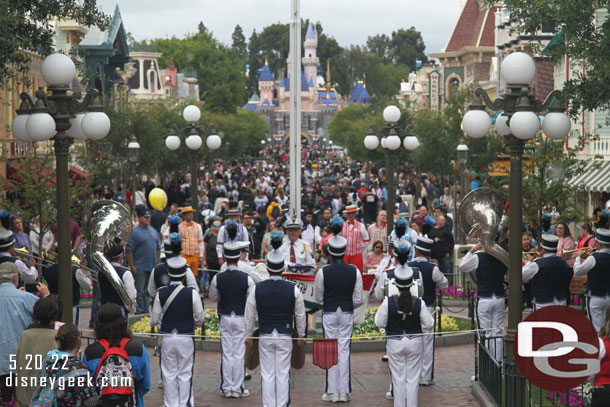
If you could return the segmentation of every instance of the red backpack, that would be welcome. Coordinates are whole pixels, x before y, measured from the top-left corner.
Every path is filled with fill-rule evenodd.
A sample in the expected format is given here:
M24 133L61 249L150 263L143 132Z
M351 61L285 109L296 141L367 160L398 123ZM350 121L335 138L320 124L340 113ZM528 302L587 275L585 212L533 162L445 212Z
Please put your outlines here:
M105 351L101 358L96 371L95 380L100 396L113 395L111 394L124 395L130 395L135 406L135 375L128 355L125 349L126 344L130 341L130 338L123 338L120 343L120 347L109 347L109 341L102 339L97 342L104 347ZM131 378L130 382L127 378Z

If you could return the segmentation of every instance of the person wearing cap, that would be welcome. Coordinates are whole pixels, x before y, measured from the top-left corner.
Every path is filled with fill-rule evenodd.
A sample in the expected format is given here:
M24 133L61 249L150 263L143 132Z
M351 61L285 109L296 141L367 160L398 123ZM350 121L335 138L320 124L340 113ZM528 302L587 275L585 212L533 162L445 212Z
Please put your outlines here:
M18 342L23 331L32 323L33 309L38 297L28 292L17 289L19 278L19 267L13 262L8 261L0 264L0 324L1 328L0 333L0 358L0 400L5 401L11 400L14 389L13 385L9 386L6 380L12 372L10 358L17 354ZM41 297L49 296L49 289L43 284L38 284L37 288Z
M587 303L588 317L598 333L606 317L606 311L610 305L610 230L601 228L597 228L595 237L597 252L587 256L587 252L576 258L574 265L574 275L577 276L587 275L587 281L586 294L588 298Z
M18 267L19 273L19 283L20 287L24 283L31 283L35 282L38 276L38 272L34 266L36 263L34 259L30 259L27 265L20 259L13 256L15 242L13 232L9 230L0 232L0 263L9 262L13 263Z
M161 288L169 285L170 279L168 271L167 261L170 259L180 255L182 249L181 246L180 237L179 233L174 232L164 242L165 260L156 266L151 274L148 285L148 292L151 298L154 298L158 290ZM192 288L199 293L199 287L192 271L188 269L189 273L186 274L185 279L186 286Z
M462 258L459 264L459 270L463 273L476 273L477 291L477 307L476 312L478 329L486 329L483 335L498 337L502 335L502 328L504 323L505 309L505 303L504 301L506 293L504 284L507 276L508 270L507 266L495 257L481 250L481 244L478 243ZM503 358L502 341L501 337L487 342L486 346L496 358L500 362Z
M181 256L186 260L191 272L197 275L200 265L203 261L204 256L203 233L201 225L193 221L194 212L192 206L188 206L181 209L181 214L184 220L179 225L179 232L181 237L182 247Z
M137 293L132 273L130 273L128 269L122 266L124 250L123 246L116 244L105 252L105 256L114 268L120 280L122 281L128 296L132 300L132 304L136 299ZM103 272L98 272L98 282L101 294L101 305L108 303L113 303L121 306L126 317L129 311L117 291Z
M184 285L188 271L186 260L180 256L174 256L167 261L167 271L170 278L169 285L161 288L156 294L149 323L150 327L158 327L160 333L164 334L162 341L162 350L160 367L164 386L163 396L165 406L193 406L194 402L192 381L195 358L195 344L193 336L196 328L201 327L205 317L202 303L197 291Z
M385 329L387 339L386 343L394 403L394 407L418 406L418 390L421 374L424 349L422 333L431 331L434 327L434 321L422 299L413 297L410 289L415 282L412 268L408 266L407 261L409 252L403 243L404 250L399 249L397 257L398 263L394 271L395 283L399 293L385 298L375 314L375 324L380 328Z
M315 270L316 264L313 256L314 252L310 245L305 242L300 238L302 230L303 223L300 219L294 218L287 218L283 225L286 234L283 240L283 244L279 250L283 254L287 270L290 271L294 267L305 266L309 267L311 271Z
M73 314L73 323L78 326L79 325L80 309L80 290L87 291L91 290L91 279L86 276L81 268L77 266L73 263L71 268L72 278L72 292ZM59 295L59 270L57 264L52 264L42 270L42 274L48 286L50 293L55 295Z
M248 261L248 256L251 245L245 242L236 242L236 244L239 248L241 252L237 266L239 270L251 277L255 284L258 284L262 279L260 275L256 271L250 264ZM220 268L220 272L227 271L228 265L226 261Z
M356 205L349 205L344 209L344 214L348 220L344 222L343 229L341 233L347 240L346 252L344 257L345 263L354 265L361 273L364 272L363 257L363 251L369 243L369 236L365 226L360 221L356 220L358 209Z
M573 270L561 256L557 256L556 253L559 237L555 235L547 234L543 234L541 240L540 246L541 258L535 259L533 254L528 256L530 260L525 263L522 269L524 283L531 281L534 300L534 311L541 308L552 305L566 305L569 289L569 285L573 275Z
M147 288L150 275L157 264L159 263L161 247L158 234L156 230L150 226L150 212L143 205L137 205L136 211L138 218L138 225L133 229L131 237L126 246L127 259L131 272L135 277L135 281L137 292L137 297L136 314L141 313L148 313L150 299Z
M423 295L422 299L429 312L433 313L436 306L436 289L442 290L448 287L448 280L440 270L437 265L429 261L430 252L434 241L424 236L419 236L415 245L415 258L407 266L419 269L422 276L423 284ZM420 383L423 385L430 385L434 384L434 334L423 336L423 344L422 371ZM424 332L434 333L433 328ZM434 316L436 323L436 313Z
M246 331L244 315L247 298L255 283L251 277L239 270L238 265L244 242L226 242L224 246L224 255L227 265L227 270L214 276L209 289L209 296L211 300L218 302L218 311L220 326L222 358L221 363L221 379L220 388L223 396L229 398L249 397L249 391L245 389L243 384L245 373L245 345L243 341Z
M342 220L337 215L331 222L331 228L334 236L328 240L328 251L331 257L331 264L325 266L316 273L314 285L314 298L316 302L323 304L323 312L322 319L325 338L343 338L338 340L338 363L326 371L326 388L322 400L333 402L348 402L351 398L350 354L351 341L345 338L351 337L354 323L353 313L355 308L363 304L363 292L362 275L355 266L344 262L344 257L348 241L339 232Z
M223 253L223 245L229 241L238 242L245 242L249 243L248 233L245 227L239 222L240 216L240 210L237 208L232 208L227 211L228 220L234 221L237 225L237 232L234 238L230 238L229 234L227 230L226 223L220 229L217 238L217 243L216 248L220 265L224 264Z
M262 401L264 407L284 407L290 405L290 370L293 345L291 338L294 328L302 339L305 335L306 323L304 300L300 291L294 283L283 280L281 275L285 268L285 259L283 253L279 250L283 237L281 231L274 231L271 238L274 249L267 254L266 259L267 271L271 277L253 287L248 296L245 312L246 334L248 338L252 337L254 331L257 314L259 323L259 351L262 388Z

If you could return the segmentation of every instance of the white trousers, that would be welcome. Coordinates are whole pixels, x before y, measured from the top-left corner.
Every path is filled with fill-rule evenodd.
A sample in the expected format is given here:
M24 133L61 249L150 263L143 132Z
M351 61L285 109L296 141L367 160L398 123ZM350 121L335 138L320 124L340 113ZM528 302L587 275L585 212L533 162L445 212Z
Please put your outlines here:
M179 336L164 336L162 342L161 369L163 381L164 407L177 407L194 406L194 400L192 383L195 355L195 346L193 337Z
M502 328L504 323L505 311L504 298L492 296L488 298L477 298L477 322L480 329L492 329L483 332L486 337L497 336L500 338L486 340L485 346L498 361L502 361L503 359Z
M587 309L589 318L594 327L598 333L606 317L606 310L609 305L610 307L610 298L606 297L587 297Z
M287 407L290 403L290 373L292 349L292 340L289 340L290 336L274 334L272 335L264 335L259 337L259 351L260 369L262 385L262 395L263 407Z
M388 354L388 362L391 373L394 401L394 407L417 407L418 403L418 394L419 384L422 368L422 355L424 351L423 341L422 337L415 337L410 339L405 336L400 339L388 339L386 346Z
M431 334L422 336L423 344L422 367L421 372L421 380L428 381L432 381L434 378L434 355L435 335ZM425 333L433 333L437 322L436 319L436 313L433 317L435 323L433 327L429 330L421 330ZM428 309L431 314L435 311L435 307L427 306Z
M77 327L79 326L80 316L80 307L79 305L75 305L74 307L73 305L73 324L77 326Z
M337 393L351 393L350 363L351 339L338 339L338 363L330 368L326 372L326 393L334 394ZM353 313L335 312L337 313L324 313L322 319L325 338L351 338L353 327Z
M559 305L566 306L567 303L566 300L559 300L555 298L554 298L552 302L546 303L538 303L534 298L534 311L535 311L542 308L555 305Z
M243 316L237 316L233 314L229 316L225 315L220 315L220 327L222 356L221 361L221 380L220 389L224 392L234 391L240 393L244 390L243 384L245 372L245 320Z

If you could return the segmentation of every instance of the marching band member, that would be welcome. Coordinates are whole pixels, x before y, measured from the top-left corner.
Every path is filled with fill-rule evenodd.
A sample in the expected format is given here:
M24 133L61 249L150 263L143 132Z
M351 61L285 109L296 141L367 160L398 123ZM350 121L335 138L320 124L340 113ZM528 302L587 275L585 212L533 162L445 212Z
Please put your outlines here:
M137 293L132 273L126 268L121 265L123 262L124 247L116 244L104 253L104 254L114 268L122 282L129 297L132 301L132 305L135 305ZM101 305L108 303L114 303L122 307L122 308L126 317L129 311L118 293L104 273L100 271L98 274L98 282L101 294Z
M504 283L508 270L506 266L498 259L485 252L481 251L481 244L479 243L472 248L461 260L459 266L460 273L470 273L476 271L477 289L477 304L476 308L477 316L477 324L479 329L490 329L484 332L484 336L500 336L504 322L505 310L505 305L504 301L505 293ZM489 341L487 347L497 360L501 361L503 357L502 339L499 338L494 341L494 349L491 349Z
M587 306L589 317L597 332L599 332L606 317L606 311L610 304L610 230L601 228L597 229L595 238L596 242L597 253L588 256L582 255L577 258L574 265L574 276L587 275L587 284L586 293L588 297Z
M294 283L282 280L281 274L284 270L285 263L283 253L279 250L282 244L283 234L279 231L273 231L271 235L271 244L273 248L266 257L267 267L270 277L255 286L251 291L248 297L245 313L247 337L252 336L257 313L259 324L259 346L260 368L262 380L262 397L263 407L287 407L290 402L290 370L292 347L291 336L295 328L300 337L304 337L306 325L304 302L300 291ZM293 328L293 320L297 322Z
M251 277L241 271L237 267L242 248L242 242L229 242L224 244L224 255L227 265L227 270L214 276L209 289L209 297L214 301L218 301L218 311L220 326L222 358L221 363L221 381L220 388L224 397L231 398L248 397L250 393L243 385L245 373L245 345L243 339L246 335L246 331L244 315L247 298L249 293L255 285Z
M336 215L331 222L331 231L335 235L328 240L328 251L332 258L331 264L325 266L316 274L314 286L314 297L316 302L323 304L323 315L322 319L325 338L339 338L338 343L338 363L326 371L326 390L321 400L335 402L345 402L351 400L350 353L351 340L345 338L350 338L353 330L353 310L363 304L362 292L363 288L361 272L354 266L343 262L347 241L344 237L339 235L343 226L343 219Z
M419 236L415 245L415 255L414 260L408 263L409 267L413 267L418 268L422 276L423 284L423 295L422 299L429 312L432 314L436 306L436 289L442 290L448 287L448 280L440 270L437 265L429 261L429 257L434 241L424 236ZM421 384L426 386L434 384L434 334L423 336L423 348ZM434 325L430 330L425 332L434 333ZM436 314L434 314L434 322L436 322Z
M234 208L227 211L228 220L225 223L220 229L217 238L217 242L216 249L220 265L224 264L223 253L223 245L228 242L232 241L245 242L249 243L249 237L245 226L239 223L240 215L240 211L238 208Z
M399 243L397 245L403 242L409 242L411 249L409 257L409 261L411 261L415 254L415 244L416 244L418 235L413 229L409 227L407 222L404 218L400 218L395 221L394 230L392 231L388 240L393 241L398 240Z
M303 225L302 220L295 218L287 218L283 225L286 232L280 252L283 253L285 263L289 272L292 265L293 266L308 266L312 268L312 272L315 268L316 264L313 258L313 249L300 238Z
M535 255L531 254L522 269L523 277L523 283L531 281L534 300L534 310L553 305L566 305L570 282L573 275L573 271L563 258L556 255L557 246L559 238L555 235L547 234L543 234L540 245L542 258L534 259Z
M154 268L148 283L148 290L150 297L154 299L158 289L169 285L170 279L168 272L167 261L168 260L177 256L180 256L181 250L181 239L180 234L176 232L172 232L164 242L164 246L165 260L160 263ZM195 278L194 274L191 272L186 274L185 278L186 286L192 288L199 293L199 287ZM189 268L187 264L188 271L192 271Z
M241 251L237 266L238 269L246 274L251 277L255 284L257 284L262 281L261 277L255 270L247 261L249 249L250 244L246 242L237 242L238 245ZM226 262L220 267L220 272L226 271L228 266Z
M388 247L391 252L392 259L389 263L385 263L385 269L381 270L380 271L378 280L374 289L374 294L377 300L382 301L384 297L389 294L384 292L384 288L388 280L394 279L394 270L397 265L396 254L397 251L400 246L406 246L410 257L412 251L411 244L407 241L403 241L396 239L388 241ZM418 269L414 269L414 278L421 288L423 285L422 276Z
M80 290L87 291L91 290L91 281L83 272L81 268L73 264L71 269L72 275L72 290L73 312L73 323L77 326L79 325L80 303ZM43 269L42 273L51 294L59 294L59 281L58 264L52 264Z
M195 357L195 344L193 335L197 326L201 328L205 317L203 307L198 292L192 288L183 286L188 272L187 263L182 256L171 257L167 262L167 269L170 279L170 285L160 288L155 298L149 324L152 327L159 326L159 332L165 334L162 339L161 370L164 387L164 403L165 407L194 406L192 382Z
M347 222L344 222L341 234L347 240L346 253L344 257L345 263L355 265L362 274L364 272L363 261L363 250L368 246L370 239L365 226L356 219L358 209L356 205L348 205L344 211L347 218Z
M384 299L375 316L375 324L380 328L384 328L387 336L387 349L391 376L395 407L402 407L408 404L409 407L418 406L418 389L422 368L422 355L424 351L422 333L431 331L435 323L422 299L411 297L410 288L414 283L413 272L407 263L410 250L403 244L396 255L399 263L395 269L395 282L400 294L391 296Z
M24 283L31 283L35 282L38 276L38 270L34 267L35 263L35 260L31 259L27 265L20 259L13 256L13 253L15 241L12 230L0 231L0 263L7 262L11 262L17 265L19 272L19 276L20 286Z

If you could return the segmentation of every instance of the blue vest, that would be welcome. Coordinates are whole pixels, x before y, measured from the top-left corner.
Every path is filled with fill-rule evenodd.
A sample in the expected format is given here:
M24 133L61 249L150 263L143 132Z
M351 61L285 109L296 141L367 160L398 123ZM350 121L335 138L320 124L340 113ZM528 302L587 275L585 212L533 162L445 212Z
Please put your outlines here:
M59 284L58 267L57 265L51 265L43 270L42 273L44 278L47 283L49 290L51 294L59 294L59 290L58 285ZM72 266L72 295L73 305L79 305L80 301L80 286L75 276L78 269L76 266Z
M505 297L504 278L508 270L506 266L498 259L485 252L480 252L475 255L478 257L478 267L476 271L477 287L477 296L480 298L487 298L493 295L497 297Z
M421 274L423 283L423 296L422 298L427 306L436 306L436 287L435 283L432 278L434 268L436 264L426 261L414 261L408 263L409 267L419 270Z
M164 262L159 264L154 268L152 277L158 290L163 287L168 286L171 280L168 273L167 268L167 264Z
M323 312L336 312L339 306L343 312L353 312L353 294L356 281L356 273L360 273L357 268L346 263L339 262L328 265L322 269L324 281Z
M566 300L569 289L569 284L573 274L572 270L562 257L556 256L550 256L534 260L540 269L531 280L533 296L536 303L550 303L555 298L559 300Z
M224 315L230 315L233 313L238 316L243 316L245 311L245 306L247 298L248 284L248 275L235 268L232 268L216 275L216 280L217 286L220 296L220 300L218 303L219 314Z
M403 321L403 314L399 314L397 304L399 296L394 296L387 298L388 312L388 319L386 327L386 336L401 335L410 335L422 333L420 317L420 314L422 303L421 299L412 298L413 302L412 312Z
M294 290L295 284L288 281L272 279L268 279L257 284L255 290L255 295L259 324L259 333L264 334L271 334L274 329L280 334L291 335L293 331L293 323L295 303L295 299Z
M160 331L164 333L171 333L176 332L180 334L193 334L195 329L193 312L192 287L184 287L181 291L173 300L162 317ZM171 294L179 285L171 285L162 288L158 293L161 306L163 307Z
M595 265L587 274L587 294L591 296L597 296L604 297L610 294L610 253L596 253L592 254L595 260Z
M110 281L101 270L97 274L98 278L98 282L101 292L101 304L112 303L116 304L122 307L126 306L125 305L118 293L112 285ZM122 281L125 272L129 272L125 267L119 266L113 266L117 274Z

